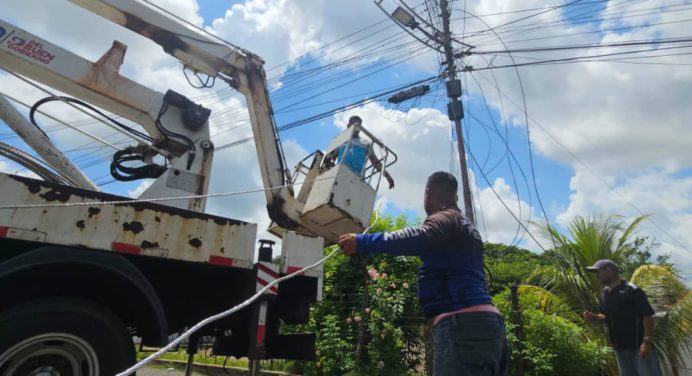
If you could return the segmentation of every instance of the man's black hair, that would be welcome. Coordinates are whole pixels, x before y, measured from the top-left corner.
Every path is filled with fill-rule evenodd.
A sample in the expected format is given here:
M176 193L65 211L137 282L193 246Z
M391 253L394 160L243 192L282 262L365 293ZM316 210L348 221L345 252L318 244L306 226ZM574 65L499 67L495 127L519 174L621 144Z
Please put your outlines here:
M458 185L456 178L451 174L447 172L442 171L438 171L430 175L426 184L426 188L437 193L441 193L450 195L454 195L457 193Z
M361 124L362 124L362 119L358 116L351 116L348 121L348 124L349 126L356 123Z

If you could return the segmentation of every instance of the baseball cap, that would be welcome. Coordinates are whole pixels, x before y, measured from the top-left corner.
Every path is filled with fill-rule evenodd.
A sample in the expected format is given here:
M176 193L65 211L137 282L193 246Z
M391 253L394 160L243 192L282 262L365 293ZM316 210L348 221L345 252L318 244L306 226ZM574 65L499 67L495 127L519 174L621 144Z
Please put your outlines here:
M589 271L595 272L599 270L611 270L618 271L620 270L617 264L611 260L607 259L602 259L597 261L591 266L585 268Z

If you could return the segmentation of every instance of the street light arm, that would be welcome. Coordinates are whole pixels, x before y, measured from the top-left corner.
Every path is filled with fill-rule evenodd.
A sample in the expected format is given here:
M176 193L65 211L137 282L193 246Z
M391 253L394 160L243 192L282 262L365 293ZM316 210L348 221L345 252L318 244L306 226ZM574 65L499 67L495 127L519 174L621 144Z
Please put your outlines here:
M405 27L397 20L388 13L381 5L382 0L373 0L380 10L384 13L398 25L407 33L415 39L420 42L432 49L440 53L445 53L438 46L434 46L420 38L410 31ZM428 38L435 41L439 43L437 39L421 28L416 28L425 34Z

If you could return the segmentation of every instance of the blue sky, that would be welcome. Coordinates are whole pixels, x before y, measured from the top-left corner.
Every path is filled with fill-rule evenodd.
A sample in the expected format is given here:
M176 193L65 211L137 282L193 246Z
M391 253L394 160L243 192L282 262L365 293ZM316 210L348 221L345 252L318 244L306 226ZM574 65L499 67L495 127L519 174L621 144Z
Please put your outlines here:
M463 62L475 68L462 76L466 116L464 124L475 191L476 213L483 234L489 241L512 242L518 224L496 197L493 189L526 225L529 220L545 222L538 196L551 224L563 228L575 215L622 214L627 221L644 212L653 219L641 226L642 233L662 244L660 251L692 270L692 235L685 229L692 224L692 158L687 151L692 134L687 124L692 112L687 104L692 93L692 76L690 55L654 56L689 52L689 48L616 56L608 59L639 58L604 62L605 57L578 63L527 66L519 68L521 87L515 69L488 69L490 59L494 67L512 63L505 53L469 56ZM383 15L371 1L342 4L315 0L167 1L155 2L176 14L264 57L278 126L284 125L438 73L438 55L421 47ZM564 1L466 1L467 10L495 27L510 49L574 46L687 37L692 10L681 1L590 1L560 8ZM398 185L391 191L379 191L387 215L405 214L413 220L423 215L420 201L425 177L435 170L459 171L450 133L443 88L433 84L433 91L421 99L394 107L381 100L281 133L289 163L316 149L325 149L330 139L342 130L347 117L357 113L365 119L365 126L403 157L391 170ZM186 87L176 62L162 54L157 47L111 25L101 26L99 19L83 15L86 24L104 31L98 35L80 35L79 26L61 24L60 18L49 14L82 15L72 4L52 4L28 16L22 1L11 1L7 13L8 18L51 41L53 37L86 57L97 59L113 39L125 40L129 47L123 71L133 78L163 92L170 86L213 109L212 128L220 132L216 146L249 136L249 127L243 127L243 104L220 86L200 93ZM257 188L261 183L255 171L251 144L218 151L211 192ZM453 2L454 33L476 46L475 51L494 51L503 45L484 25L470 18L463 24L462 2ZM211 212L267 224L260 194L248 199L210 199ZM562 51L518 52L513 55L517 63L632 51L634 47ZM60 130L54 139L63 150L84 146L87 141ZM0 76L18 97L34 100L41 97L12 78ZM142 187L137 183L104 185L107 191L130 196ZM103 160L86 169L89 176L102 182L108 180ZM50 109L66 119L78 121L83 117L56 107ZM537 251L540 247L524 237L522 245ZM315 68L320 74L293 79ZM395 1L383 1L385 8L393 10ZM2 140L23 147L22 143L10 138ZM225 171L239 171L232 181ZM534 159L531 165L528 132ZM507 146L514 156L508 163ZM288 60L293 63L270 69ZM5 170L17 169L5 162Z

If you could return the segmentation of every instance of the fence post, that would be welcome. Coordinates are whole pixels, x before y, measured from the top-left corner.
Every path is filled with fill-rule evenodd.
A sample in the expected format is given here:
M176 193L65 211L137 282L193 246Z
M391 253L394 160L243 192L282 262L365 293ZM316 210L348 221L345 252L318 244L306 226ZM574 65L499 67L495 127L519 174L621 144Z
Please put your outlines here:
M516 345L518 355L516 371L516 376L523 376L525 372L523 341L524 340L523 331L523 326L519 303L518 290L518 283L516 280L511 287L511 294L512 312L511 319L514 326L515 337L517 338Z

